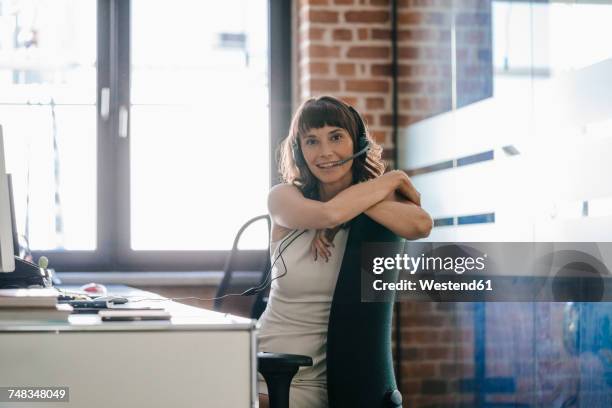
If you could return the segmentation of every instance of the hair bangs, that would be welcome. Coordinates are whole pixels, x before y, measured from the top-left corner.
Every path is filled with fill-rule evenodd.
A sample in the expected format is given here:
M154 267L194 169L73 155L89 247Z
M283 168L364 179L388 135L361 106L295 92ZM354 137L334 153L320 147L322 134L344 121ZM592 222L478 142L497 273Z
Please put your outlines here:
M317 100L313 100L306 104L303 109L299 118L298 127L298 137L306 135L310 129L316 129L328 126L340 127L354 134L355 130L353 126L353 122L350 117L348 112L336 103L336 104L322 98Z

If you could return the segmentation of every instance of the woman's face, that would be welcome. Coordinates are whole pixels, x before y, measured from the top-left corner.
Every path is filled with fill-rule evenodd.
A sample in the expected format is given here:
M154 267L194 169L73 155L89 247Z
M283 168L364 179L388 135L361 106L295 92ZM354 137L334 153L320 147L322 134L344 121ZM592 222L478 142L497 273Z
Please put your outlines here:
M325 126L321 128L311 128L300 140L302 153L310 171L320 182L326 184L335 183L343 181L349 184L352 182L352 171L351 173L352 159L341 165L334 166L330 164L351 156L353 153L353 141L347 130L334 126Z

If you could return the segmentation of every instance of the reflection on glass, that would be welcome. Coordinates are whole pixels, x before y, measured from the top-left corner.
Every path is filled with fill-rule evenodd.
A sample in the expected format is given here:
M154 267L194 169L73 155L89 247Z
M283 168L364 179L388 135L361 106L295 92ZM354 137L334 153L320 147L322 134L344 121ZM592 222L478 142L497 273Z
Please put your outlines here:
M217 3L182 1L171 3L145 0L132 2L132 41L130 146L131 184L131 247L136 250L210 250L229 249L239 227L250 218L266 212L266 199L269 183L269 157L267 71L267 2L239 0ZM267 232L263 229L246 247L267 248Z
M29 242L31 250L60 249L90 250L96 248L96 149L95 145L96 137L96 1L58 0L50 1L0 0L0 123L3 127L6 141L8 169L13 175L18 230Z
M453 66L453 108L441 113L433 108L425 113L414 108L431 106L436 98L400 89L401 114L417 114L432 118L401 130L407 152L403 168L416 171L413 181L423 194L423 204L439 222L430 237L431 241L557 241L612 242L612 185L608 175L612 173L612 25L612 1L507 1L455 0L451 2L436 2L435 14L452 15L452 56L435 67ZM421 316L431 327L408 327L407 364L412 371L408 382L412 405L552 407L612 407L612 303L560 302L556 303L485 303L437 305ZM482 213L494 213L494 222L464 226L442 221ZM463 158L493 150L492 159L459 167ZM425 6L433 3L412 1L408 4L422 7L425 15L434 13ZM447 317L451 323L443 329L433 326ZM405 30L416 30L414 20L407 19ZM439 340L437 345L424 345L423 339ZM424 78L424 90L433 78ZM417 46L433 46L422 41Z

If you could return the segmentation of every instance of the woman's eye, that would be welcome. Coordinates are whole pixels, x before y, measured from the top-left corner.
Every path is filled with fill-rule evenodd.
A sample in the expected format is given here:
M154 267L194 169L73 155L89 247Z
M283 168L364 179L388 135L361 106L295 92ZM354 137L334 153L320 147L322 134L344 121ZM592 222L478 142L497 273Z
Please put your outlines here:
M307 139L305 142L306 145L311 145L316 144L317 141L314 139Z
M331 138L333 141L337 141L341 139L342 137L342 135L340 134L335 134L331 136Z

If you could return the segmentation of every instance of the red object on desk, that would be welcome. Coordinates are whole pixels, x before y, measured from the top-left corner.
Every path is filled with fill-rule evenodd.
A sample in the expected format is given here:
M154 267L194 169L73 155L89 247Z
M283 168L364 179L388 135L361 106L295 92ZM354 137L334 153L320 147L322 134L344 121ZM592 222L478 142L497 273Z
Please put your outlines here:
M96 283L89 283L80 287L81 290L89 294L98 295L106 295L107 293L107 289L104 285Z

